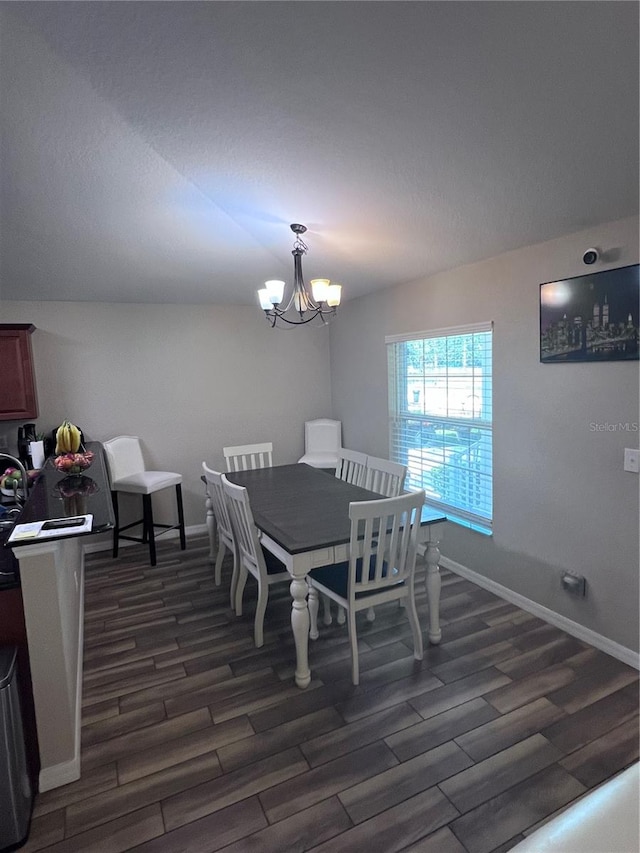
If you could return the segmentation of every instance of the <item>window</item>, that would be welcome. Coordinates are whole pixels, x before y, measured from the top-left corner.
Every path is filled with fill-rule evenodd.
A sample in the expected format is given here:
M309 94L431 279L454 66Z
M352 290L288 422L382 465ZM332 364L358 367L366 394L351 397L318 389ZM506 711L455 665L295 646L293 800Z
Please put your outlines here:
M457 328L388 337L390 444L390 458L407 466L406 488L425 489L428 502L446 512L450 520L485 533L490 533L492 525L492 322Z

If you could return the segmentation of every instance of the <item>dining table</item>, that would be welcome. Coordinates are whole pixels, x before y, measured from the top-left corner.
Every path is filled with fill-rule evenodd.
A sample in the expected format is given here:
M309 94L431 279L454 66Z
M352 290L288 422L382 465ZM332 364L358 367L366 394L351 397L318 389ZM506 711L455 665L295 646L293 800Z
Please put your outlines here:
M291 576L292 615L291 621L296 653L295 683L301 688L307 687L311 679L308 657L309 625L307 573L313 568L347 561L351 524L349 517L349 503L356 501L379 500L386 496L344 481L329 472L301 463L296 463L225 474L229 480L247 489L254 519L262 545L283 563ZM419 536L419 553L424 556L426 564L426 585L429 619L428 636L431 643L438 644L441 639L439 612L440 593L439 548L446 517L442 512L424 505L421 514Z

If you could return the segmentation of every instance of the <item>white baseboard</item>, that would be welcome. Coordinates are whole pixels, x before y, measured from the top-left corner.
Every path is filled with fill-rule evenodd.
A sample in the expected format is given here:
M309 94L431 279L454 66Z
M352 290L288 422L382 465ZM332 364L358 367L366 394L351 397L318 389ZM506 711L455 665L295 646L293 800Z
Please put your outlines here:
M111 549L113 544L112 534L107 532L93 536L89 542L89 536L84 547L84 554L96 553ZM185 527L185 536L194 536L207 535L208 532L206 524L202 523ZM163 538L171 539L178 538L179 534L178 530L171 530L161 535ZM136 545L137 543L122 540L119 545L120 549Z
M555 626L569 634L593 646L636 669L640 669L640 654L534 601L446 557L442 557L440 561L441 566L467 579L511 603Z

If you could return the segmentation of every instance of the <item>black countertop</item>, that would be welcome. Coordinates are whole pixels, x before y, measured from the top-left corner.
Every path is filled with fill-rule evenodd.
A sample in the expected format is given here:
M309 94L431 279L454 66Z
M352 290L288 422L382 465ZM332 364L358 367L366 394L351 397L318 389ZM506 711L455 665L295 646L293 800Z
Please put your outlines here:
M58 471L53 464L54 457L48 457L37 480L30 489L28 498L17 520L19 524L43 521L55 518L71 517L91 513L93 517L91 531L55 537L56 539L90 535L113 529L115 522L108 477L103 448L100 442L88 442L84 447L94 453L93 464L81 475L66 475ZM14 549L29 544L33 544L35 540L24 540L11 543L10 547Z

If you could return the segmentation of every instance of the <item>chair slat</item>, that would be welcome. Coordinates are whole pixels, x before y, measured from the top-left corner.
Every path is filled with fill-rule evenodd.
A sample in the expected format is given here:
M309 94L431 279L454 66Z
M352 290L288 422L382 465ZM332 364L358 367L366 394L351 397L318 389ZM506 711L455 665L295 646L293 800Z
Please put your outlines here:
M337 453L338 460L335 471L335 476L340 479L353 485L364 486L365 482L367 458L366 454L344 448L340 448Z
M367 456L364 486L371 491L390 497L396 497L402 493L406 476L407 468L399 463L377 457Z
M273 447L272 442L261 443L249 445L229 446L223 448L223 453L227 469L227 473L248 470L252 470L272 466Z

